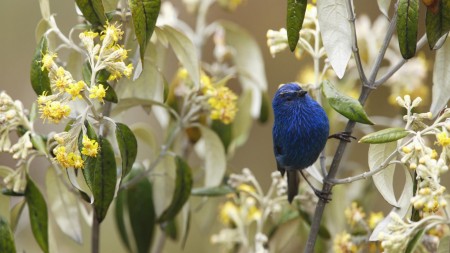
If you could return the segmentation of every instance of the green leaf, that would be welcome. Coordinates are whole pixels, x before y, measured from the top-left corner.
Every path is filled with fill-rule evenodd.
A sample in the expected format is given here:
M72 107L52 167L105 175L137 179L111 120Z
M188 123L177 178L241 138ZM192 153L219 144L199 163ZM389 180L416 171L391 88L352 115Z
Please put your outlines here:
M47 207L43 196L38 188L29 176L27 174L27 186L25 192L25 197L28 205L29 211L29 215L31 227L33 234L37 242L40 247L45 253L49 253L48 238L48 220Z
M288 43L291 51L293 52L297 45L299 38L299 33L302 27L303 22L305 15L307 4L307 0L287 0L287 20L286 18L287 25L287 29Z
M161 224L161 228L167 236L171 239L175 241L178 239L178 232L177 225L175 219L172 219L163 224Z
M229 186L227 185L218 185L220 186L210 187L196 188L192 189L191 194L192 195L194 196L209 197L223 196L231 193L235 193L235 190Z
M121 155L122 161L122 178L124 178L130 171L133 165L137 155L137 141L135 136L131 130L127 125L120 123L116 123L116 137Z
M114 103L118 103L118 97L113 87L107 82L98 82L103 85L106 90L106 94L105 95L104 100Z
M91 191L93 191L95 176L95 172L97 162L97 158L84 155L82 155L82 157L84 161L84 167L82 170L83 176L87 185ZM98 139L95 131L90 124L86 121L85 126L87 130L86 134L89 139L93 140L98 141ZM79 149L80 153L81 153L83 145L82 146L83 132L81 132L79 137L78 144Z
M198 125L202 135L202 138L196 143L195 148L198 155L204 159L205 178L204 187L210 187L217 186L221 183L226 170L226 156L224 147L220 139L215 132L208 128L203 126Z
M225 151L226 153L232 140L233 130L233 124L224 124L222 121L218 120L213 120L211 123L211 129L217 134L221 141L224 147Z
M130 222L137 248L137 252L141 253L145 253L149 252L154 234L154 230L156 222L156 216L153 201L152 185L148 179L144 179L134 186L127 190L127 203Z
M47 69L42 70L42 61L43 55L48 52L48 42L46 37L42 36L39 42L37 47L31 64L30 77L31 84L33 89L37 95L42 95L45 91L49 96L51 93L50 82Z
M388 128L375 132L371 133L363 137L359 140L360 143L364 143L377 144L391 142L396 141L405 137L410 133L403 128Z
M92 181L91 188L94 199L94 208L99 222L102 222L106 215L109 207L114 197L115 192L115 188L117 180L116 173L116 164L115 159L114 152L111 145L107 139L99 135L98 141L100 150L97 156L94 160L95 162L89 164L89 169L91 175ZM83 171L87 169L87 165Z
M415 248L416 249L418 245L420 245L422 237L425 235L426 230L424 229L420 229L408 243L406 248L405 253L411 253L415 252ZM446 252L448 252L448 247L447 250Z
M106 23L106 18L102 0L75 0L76 3L86 20L94 26L105 25Z
M450 30L450 1L440 0L436 9L431 8L427 8L426 17L426 33L430 49L433 49L440 38L447 34Z
M445 253L449 252L450 246L450 236L446 236L442 238L441 238L439 243L439 247L438 248L437 253Z
M188 164L179 157L178 156L175 158L176 164L176 169L175 190L170 204L163 212L157 221L160 223L166 222L173 219L179 212L187 201L189 197L192 187L193 181L192 177L191 170Z
M385 200L390 204L394 206L398 206L398 203L396 199L393 185L394 179L395 164L391 164L384 169L380 172L372 176L372 178L376 187ZM377 169L380 165L384 163L387 158L397 149L397 142L388 142L390 143L376 144L371 144L369 148L368 155L368 161L370 171Z
M14 232L15 231L21 215L25 206L26 201L24 197L23 199L13 206L10 212L10 218L11 228Z
M199 58L196 47L190 39L183 33L169 26L165 25L156 29L157 35L160 34L166 38L171 46L177 58L180 62L186 69L193 82L198 85L200 81L200 65Z
M342 115L350 120L361 123L371 125L375 124L371 122L359 101L351 97L339 93L331 82L325 79L322 84L322 91L328 102L333 109Z
M144 61L144 56L147 44L153 33L157 19L159 14L161 2L160 0L129 0L129 4L131 11L133 21L134 29L136 36L140 49L140 53L142 64Z
M418 0L399 0L398 5L398 10L397 31L399 43L400 50L402 55L404 59L408 59L413 57L415 55L418 29L419 2Z
M131 252L131 248L128 236L128 231L127 233L124 217L125 219L125 214L126 210L125 205L127 193L125 190L121 190L118 194L116 198L115 209L114 215L116 224L119 234L120 237L124 245L128 250L130 252Z
M83 241L81 229L80 216L77 196L73 192L69 191L62 180L67 180L64 178L60 178L56 173L54 168L51 167L47 169L46 182L47 194L50 211L61 231L77 243L81 244Z
M14 242L14 237L8 224L5 218L1 216L0 217L0 252L10 253L14 253L17 251L16 250Z
M259 117L259 119L258 119L260 123L266 123L268 120L270 115L270 111L271 105L270 100L268 96L268 94L266 91L262 93L262 100L260 112Z

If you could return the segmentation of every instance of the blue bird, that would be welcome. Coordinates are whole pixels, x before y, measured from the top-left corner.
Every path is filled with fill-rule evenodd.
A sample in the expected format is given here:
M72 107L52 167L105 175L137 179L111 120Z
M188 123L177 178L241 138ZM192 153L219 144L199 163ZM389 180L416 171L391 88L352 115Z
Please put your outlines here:
M288 201L291 203L294 198L298 193L299 176L298 174L299 170L303 175L302 170L312 165L317 159L321 152L324 148L329 135L329 120L323 108L314 100L297 83L287 83L280 87L273 98L272 105L274 111L273 140L273 146L278 170L284 175L287 171L288 195ZM319 196L316 189L314 189L315 193Z

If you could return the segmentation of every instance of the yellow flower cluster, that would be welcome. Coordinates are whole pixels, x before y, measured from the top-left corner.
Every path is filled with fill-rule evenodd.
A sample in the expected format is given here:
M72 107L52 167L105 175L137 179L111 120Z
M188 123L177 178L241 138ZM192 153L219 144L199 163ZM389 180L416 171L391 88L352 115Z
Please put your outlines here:
M60 144L53 151L55 156L55 160L64 168L76 168L76 169L84 167L84 162L82 158L78 149L77 145L73 143L73 137L69 137L75 133L67 132L63 132L63 133L55 135L55 140ZM99 149L97 141L90 139L84 134L82 142L83 148L82 146L81 154L92 157L96 157Z
M48 101L39 105L39 110L41 113L41 118L45 120L46 119L48 119L54 123L59 123L62 118L70 116L69 115L71 110L69 106L66 104L62 103L59 101Z
M350 207L346 209L344 213L348 223L351 227L355 227L358 223L363 222L366 215L362 208L363 207L357 206L359 205L355 202L352 202L351 206Z
M447 132L443 131L445 132L438 133L436 136L437 142L440 146L444 147L448 147L446 146L450 145L450 139L447 133Z
M106 90L102 84L98 84L100 85L93 85L89 90L90 94L89 97L91 98L95 98L99 100L99 101L103 103L104 101L103 99L106 95Z
M337 234L333 242L333 252L338 253L356 253L358 250L357 246L351 241L351 236L350 234L346 232L342 232L342 233Z
M92 157L96 157L98 152L98 142L94 140L90 139L85 135L83 137L82 143L83 147L81 153L84 155Z
M236 200L230 200L225 202L225 203L221 208L219 216L222 223L228 226L233 226L245 224L249 224L252 222L261 218L261 211L256 204L256 200L252 197L245 194L245 192L250 193L255 193L255 189L251 186L247 184L242 184L236 189L243 193L239 200L244 203L240 205L236 204Z
M124 32L116 25L107 23L100 36L100 44L96 44L94 40L98 35L98 33L87 31L79 35L80 39L87 50L91 60L97 62L91 62L91 65L95 65L97 70L105 69L110 72L109 81L117 80L123 76L130 78L133 70L133 65L131 64L126 65L124 62L128 57L127 50L117 43L121 40Z
M69 168L73 167L74 168L83 168L84 164L84 162L79 154L78 154L74 152L67 152L65 146L57 146L53 151L55 155L55 159L61 166L65 168Z
M203 74L201 78L201 82L203 86L203 93L208 97L207 101L209 105L211 110L210 114L210 118L214 120L219 120L226 124L230 124L234 119L236 115L237 111L236 100L237 102L237 95L231 90L227 87L223 86L215 87L211 82L210 78L204 74Z

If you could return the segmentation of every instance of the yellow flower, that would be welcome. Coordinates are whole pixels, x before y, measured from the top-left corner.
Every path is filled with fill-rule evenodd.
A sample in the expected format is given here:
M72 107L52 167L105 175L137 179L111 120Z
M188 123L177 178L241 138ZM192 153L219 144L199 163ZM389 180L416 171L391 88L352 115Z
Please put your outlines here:
M449 138L447 133L446 132L442 132L436 135L437 141L437 143L441 146L445 147L449 145L450 145L450 138Z
M357 246L351 241L351 235L345 232L344 232L337 234L333 242L333 249L334 253L356 253L358 250Z
M49 119L51 121L55 123L59 123L60 120L65 117L69 116L71 110L69 106L60 102L61 101L48 101L44 104L40 104L39 107L39 111L42 113L41 118L45 119Z
M88 38L93 39L97 37L98 35L98 33L97 32L89 31L86 31L82 32L83 36Z
M369 228L373 230L376 226L378 223L382 221L384 217L383 212L377 212L375 213L371 212L368 220L368 224Z
M55 53L49 52L45 54L44 54L42 58L42 64L41 71L44 71L44 69L50 70L51 66L54 64L54 60L53 59L57 57L57 54Z
M81 153L84 155L92 157L96 157L98 152L98 142L92 139L90 139L85 135L84 134L82 142L83 146Z
M81 157L80 155L76 154L73 152L72 152L68 154L67 158L69 162L70 166L70 167L79 168L83 168L84 164L84 162Z
M362 207L359 207L357 203L356 202L352 202L351 206L348 209L347 207L344 213L348 223L351 227L353 227L358 223L364 219L366 215L362 209Z
M233 202L229 201L227 201L221 208L219 216L222 223L226 225L230 225L234 223L233 219L238 216L239 210L239 209Z
M102 84L98 84L100 85L95 85L90 88L89 90L90 94L89 97L92 98L97 98L100 102L104 102L103 99L106 95L106 90Z
M107 48L113 46L114 43L119 41L121 39L124 32L118 27L117 27L113 24L109 24L108 22L105 26L105 30L102 33L102 34L100 38L103 42L103 47Z
M221 120L225 124L231 123L234 119L237 112L237 108L236 103L237 98L236 94L227 87L222 86L216 89L216 95L208 99L208 103L211 108L210 118L214 120Z
M86 85L84 81L80 81L76 83L70 83L68 88L65 89L65 91L71 95L73 100L77 98L82 98L80 93Z
M238 191L240 191L254 193L256 192L255 188L253 186L246 184L240 184L237 188Z

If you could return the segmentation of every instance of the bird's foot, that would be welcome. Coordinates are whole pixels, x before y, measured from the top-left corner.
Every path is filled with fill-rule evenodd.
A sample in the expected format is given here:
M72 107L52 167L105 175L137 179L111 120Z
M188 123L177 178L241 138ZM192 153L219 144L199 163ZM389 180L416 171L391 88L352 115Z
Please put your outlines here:
M355 139L356 141L356 137L352 136L350 132L339 132L341 133L337 133L329 136L328 139L333 138L335 138L343 141L350 142L351 142L351 139Z
M313 190L316 196L320 199L326 203L330 202L332 200L330 196L331 194L331 192L327 192L318 190L314 188L313 189Z

